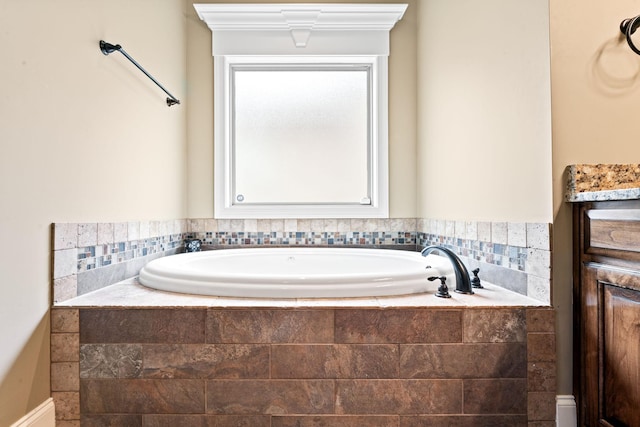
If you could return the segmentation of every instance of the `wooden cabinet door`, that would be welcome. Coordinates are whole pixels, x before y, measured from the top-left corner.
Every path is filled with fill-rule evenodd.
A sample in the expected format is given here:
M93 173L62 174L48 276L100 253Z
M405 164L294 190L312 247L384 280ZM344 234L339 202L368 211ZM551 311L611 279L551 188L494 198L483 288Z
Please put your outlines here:
M581 332L582 346L581 362L582 366L582 381L581 424L585 426L640 427L640 272L595 264L586 264L583 270L583 274L581 306L583 327Z

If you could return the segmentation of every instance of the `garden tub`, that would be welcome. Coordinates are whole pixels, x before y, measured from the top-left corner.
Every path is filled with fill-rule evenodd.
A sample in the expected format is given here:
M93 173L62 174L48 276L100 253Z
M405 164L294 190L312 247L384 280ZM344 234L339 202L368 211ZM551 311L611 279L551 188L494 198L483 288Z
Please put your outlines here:
M454 287L455 283L446 259L433 255L424 257L418 252L399 250L348 248L306 248L261 248L227 249L179 254L150 261L140 272L139 282L147 287L170 292L228 297L269 298L336 298L388 296L421 293L435 289L436 285L427 278L446 274L450 279L449 285Z

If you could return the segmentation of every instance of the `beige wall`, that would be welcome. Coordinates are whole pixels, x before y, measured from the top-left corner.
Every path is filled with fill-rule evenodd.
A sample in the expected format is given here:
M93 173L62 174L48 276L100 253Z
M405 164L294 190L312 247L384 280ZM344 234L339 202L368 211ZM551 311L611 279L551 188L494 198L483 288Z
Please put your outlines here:
M34 1L2 0L0 5L0 149L0 315L0 425L8 426L49 397L49 331L50 223L180 218L186 217L186 106L167 107L163 93L118 53L106 57L97 48L100 39L122 44L128 52L178 98L185 97L186 36L183 0L166 0L160 3L154 0Z
M418 62L418 216L445 219L527 222L551 222L551 138L548 27L548 9L546 0L488 0L480 2L469 0L427 0L419 3Z
M567 165L585 163L639 163L640 149L636 134L640 101L640 58L630 50L619 31L620 21L640 14L640 2L636 0L605 2L593 0L551 0L550 5L550 20L553 133L553 201L554 211L553 294L554 304L558 309L558 357L569 367L572 354L571 294L572 262L571 206L563 201L564 189L566 180L565 169ZM571 394L571 372L559 370L559 392Z
M350 3L409 3L408 8L403 18L391 31L391 52L389 60L389 73L390 113L389 122L390 216L395 218L412 217L416 216L416 93L415 89L416 75L417 0L374 0L357 0ZM200 21L192 6L192 2L187 0L188 61L189 101L188 134L189 147L188 162L188 216L195 218L213 217L213 129L212 125L213 109L213 59L211 55L211 32L204 22ZM236 1L197 1L194 3L240 3ZM269 3L263 0L251 3Z

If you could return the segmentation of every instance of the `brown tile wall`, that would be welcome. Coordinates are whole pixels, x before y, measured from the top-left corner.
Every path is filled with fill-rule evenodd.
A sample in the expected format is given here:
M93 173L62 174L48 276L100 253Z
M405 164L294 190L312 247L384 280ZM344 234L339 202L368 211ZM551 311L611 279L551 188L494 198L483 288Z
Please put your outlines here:
M528 426L552 425L555 415L555 327L553 309L530 308L398 309L244 309L168 308L155 309L53 308L52 313L51 362L52 391L59 426L188 426L315 427Z

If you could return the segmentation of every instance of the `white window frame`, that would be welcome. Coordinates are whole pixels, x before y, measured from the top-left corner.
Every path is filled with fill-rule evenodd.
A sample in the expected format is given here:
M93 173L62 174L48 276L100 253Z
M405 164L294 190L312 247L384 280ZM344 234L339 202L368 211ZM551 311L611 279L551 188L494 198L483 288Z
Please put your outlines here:
M194 4L195 9L212 31L212 47L214 58L214 205L216 218L387 218L389 213L388 154L388 73L389 31L402 16L407 6L403 4ZM371 72L369 177L371 196L360 204L267 204L255 205L234 203L232 163L232 93L230 89L231 70L234 64L257 63L273 64L277 62L291 64L317 64L321 66L330 63L371 65Z

